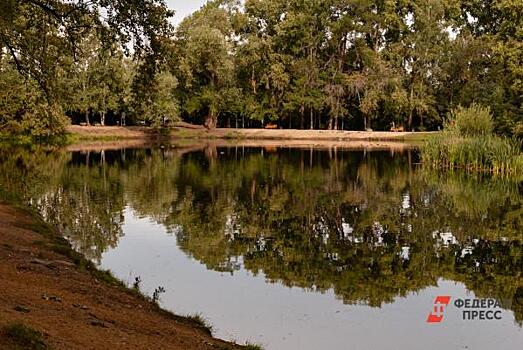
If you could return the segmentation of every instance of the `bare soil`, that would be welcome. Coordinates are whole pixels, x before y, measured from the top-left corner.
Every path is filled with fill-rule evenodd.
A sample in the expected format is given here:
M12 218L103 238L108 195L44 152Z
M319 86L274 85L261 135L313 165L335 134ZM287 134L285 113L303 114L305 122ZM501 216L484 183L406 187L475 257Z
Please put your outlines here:
M425 138L433 133L429 132L394 132L372 131L351 131L329 130L305 130L283 129L246 129L220 128L208 130L203 127L186 123L177 123L171 131L166 134L159 133L154 129L146 127L91 126L83 126L73 125L68 127L68 132L81 138L124 138L128 139L153 138L202 138L235 139L280 140L347 141L400 141L413 139L418 140Z
M374 131L353 131L331 130L305 130L283 129L232 129L218 128L207 132L218 138L233 138L260 139L283 140L296 140L335 141L401 141L414 135L419 138L432 134L425 132L396 132Z
M161 309L137 293L111 281L103 280L83 261L74 258L74 252L65 250L71 248L56 242L63 242L56 233L48 228L32 214L0 203L0 349L22 349L6 334L5 327L17 323L21 323L42 333L45 343L52 349L238 349L242 347L213 338L198 324L186 318L175 316Z

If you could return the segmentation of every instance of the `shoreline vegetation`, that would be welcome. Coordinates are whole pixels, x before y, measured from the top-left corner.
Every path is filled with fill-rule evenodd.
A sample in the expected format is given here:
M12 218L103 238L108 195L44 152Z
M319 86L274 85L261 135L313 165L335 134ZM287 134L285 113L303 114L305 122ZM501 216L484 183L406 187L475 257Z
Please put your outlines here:
M277 147L308 147L383 150L402 150L414 147L420 148L422 162L426 167L448 171L457 171L474 172L516 177L523 173L523 156L521 152L521 140L494 134L494 122L489 108L473 104L468 109L460 106L450 112L442 131L421 132L363 131L329 130L268 129L207 128L179 121L169 128L159 128L143 126L87 126L71 125L67 127L65 137L61 137L49 144L53 146L64 147L68 150L89 150L116 149L124 147L141 147L158 143L169 143L174 147L182 149L199 149L211 147L243 146L272 148ZM16 145L32 145L36 141L30 137L0 136L0 142Z
M467 172L488 173L495 175L517 177L523 174L523 155L521 151L521 142L516 139L500 136L494 134L494 124L490 109L473 103L469 108L459 107L451 112L443 132L429 138L425 145L421 147L422 161L428 167L446 170L461 170Z
M32 349L114 348L123 349L131 345L144 348L188 349L262 349L256 345L243 346L212 338L212 327L200 315L178 316L162 309L158 304L158 298L145 296L136 288L129 287L106 271L98 270L94 264L72 249L69 243L51 227L30 210L18 205L10 205L0 202L0 272L3 277L0 328L0 350L17 348ZM24 294L18 293L23 288Z

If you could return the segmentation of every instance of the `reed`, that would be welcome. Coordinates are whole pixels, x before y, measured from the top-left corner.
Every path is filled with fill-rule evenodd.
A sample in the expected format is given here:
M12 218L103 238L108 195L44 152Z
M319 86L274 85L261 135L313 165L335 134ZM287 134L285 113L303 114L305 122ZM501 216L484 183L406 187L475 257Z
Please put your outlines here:
M424 164L434 168L447 169L462 169L468 172L482 172L500 175L515 176L523 173L523 156L520 151L521 146L517 141L503 137L492 135L492 120L488 109L474 105L467 109L461 107L452 113L444 131L436 136L430 138L422 148L422 159Z

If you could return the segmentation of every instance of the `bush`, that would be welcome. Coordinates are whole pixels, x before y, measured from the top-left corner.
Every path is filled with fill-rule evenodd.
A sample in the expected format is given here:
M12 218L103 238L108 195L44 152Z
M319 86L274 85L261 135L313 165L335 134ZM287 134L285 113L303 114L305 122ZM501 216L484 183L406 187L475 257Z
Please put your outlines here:
M492 135L494 128L494 124L490 109L489 107L484 107L480 105L473 103L470 107L466 108L461 106L451 112L446 126L445 127L449 132L456 131L460 136L469 137Z
M44 102L40 104L34 105L24 110L23 113L19 113L18 118L14 118L6 121L0 131L6 137L10 137L16 139L27 137L31 140L44 141L56 141L65 135L66 127L69 123L69 121L58 105L50 105Z
M4 330L9 338L22 348L29 350L45 350L49 348L45 342L44 342L42 334L32 328L19 323L11 324L4 327Z
M11 67L5 65L0 59L0 133L12 138L29 137L40 140L50 141L48 140L64 135L65 129L69 122L62 109L57 103L49 101L39 88L36 81L21 76L20 73Z
M55 137L60 136L65 134L65 129L69 122L62 110L58 105L51 105L45 102L36 105L25 113L20 124L23 130L23 133L31 136L37 139L42 139L46 140Z

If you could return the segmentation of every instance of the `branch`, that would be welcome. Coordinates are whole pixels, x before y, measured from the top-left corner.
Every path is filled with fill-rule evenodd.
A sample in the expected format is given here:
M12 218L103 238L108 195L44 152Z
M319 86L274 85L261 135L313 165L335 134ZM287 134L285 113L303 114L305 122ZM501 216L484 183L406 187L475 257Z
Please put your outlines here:
M13 47L12 47L4 36L2 36L2 41L4 44L8 49L12 57L15 62L15 64L19 73L25 76L23 66L16 55L16 53Z
M40 8L49 14L53 16L61 22L63 22L63 20L64 16L54 9L48 5L40 2L36 0L23 0Z

